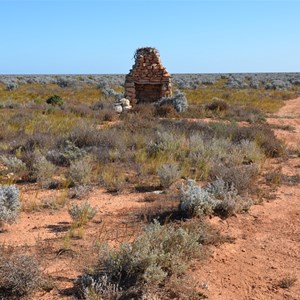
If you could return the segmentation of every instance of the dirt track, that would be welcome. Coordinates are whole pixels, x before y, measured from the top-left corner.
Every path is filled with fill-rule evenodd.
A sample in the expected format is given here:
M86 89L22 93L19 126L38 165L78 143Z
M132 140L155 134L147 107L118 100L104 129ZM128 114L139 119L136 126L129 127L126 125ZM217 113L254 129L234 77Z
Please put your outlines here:
M193 275L201 285L207 287L201 291L213 300L267 300L288 299L293 300L300 299L300 191L299 184L294 186L282 185L275 191L276 198L260 205L256 205L251 208L249 214L239 215L229 218L226 222L214 217L211 221L225 233L237 238L233 244L225 244L215 249L211 258L202 265L196 266L198 270ZM289 148L294 148L300 140L300 98L286 101L286 105L274 116L267 121L271 124L290 125L296 128L292 131L276 130L276 135L285 141ZM282 174L291 175L299 174L300 159L294 156L285 161L280 162L273 160L267 161L268 167L274 169L281 167ZM294 285L287 289L279 288L278 283L285 278L296 278L297 280Z

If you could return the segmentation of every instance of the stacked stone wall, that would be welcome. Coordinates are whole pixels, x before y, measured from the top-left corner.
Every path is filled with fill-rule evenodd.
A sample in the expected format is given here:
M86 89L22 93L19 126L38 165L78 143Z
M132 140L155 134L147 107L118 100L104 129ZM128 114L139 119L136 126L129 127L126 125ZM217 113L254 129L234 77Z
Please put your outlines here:
M159 52L154 48L141 48L136 51L135 58L135 63L129 73L126 77L125 82L125 97L130 100L133 104L141 102L153 102L157 100L162 97L170 97L172 93L171 75L162 64L160 58ZM159 85L160 93L157 92L157 86L152 88L153 90L153 94L151 94L151 85ZM144 84L146 92L141 92Z

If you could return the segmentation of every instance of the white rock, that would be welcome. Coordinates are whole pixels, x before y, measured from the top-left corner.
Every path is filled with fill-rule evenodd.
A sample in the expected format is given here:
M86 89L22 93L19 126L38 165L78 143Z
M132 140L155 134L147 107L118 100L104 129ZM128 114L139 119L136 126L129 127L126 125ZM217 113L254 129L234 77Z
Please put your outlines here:
M126 106L123 106L123 110L126 111L124 110L128 110L132 109L132 106L130 105Z
M126 99L127 98L122 98L120 101L120 103L124 106L130 106L130 100Z
M123 109L122 105L118 104L115 104L114 106L114 110L118 113L122 113Z
M156 194L158 194L156 195L163 194L163 191L159 190L156 190L151 193Z

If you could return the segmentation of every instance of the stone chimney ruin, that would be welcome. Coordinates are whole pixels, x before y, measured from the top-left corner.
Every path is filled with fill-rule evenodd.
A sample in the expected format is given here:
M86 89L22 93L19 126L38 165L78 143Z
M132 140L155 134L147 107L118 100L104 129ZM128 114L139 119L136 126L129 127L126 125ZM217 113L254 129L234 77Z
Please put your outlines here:
M130 100L132 104L145 103L152 103L157 101L163 97L168 97L172 96L171 75L162 64L158 50L150 47L136 49L135 55L135 63L132 68L126 76L125 81L125 97Z

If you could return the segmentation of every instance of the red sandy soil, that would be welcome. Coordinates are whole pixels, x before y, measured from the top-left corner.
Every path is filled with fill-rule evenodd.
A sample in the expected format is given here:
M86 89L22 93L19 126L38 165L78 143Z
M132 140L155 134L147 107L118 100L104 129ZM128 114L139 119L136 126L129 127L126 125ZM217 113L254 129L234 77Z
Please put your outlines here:
M300 299L300 191L299 186L280 185L274 192L274 199L252 206L249 213L234 216L224 221L216 217L210 220L223 234L227 234L235 238L234 243L227 243L212 249L212 256L204 262L195 262L191 276L198 282L200 290L212 300L263 300ZM141 230L142 222L138 222L134 216L134 210L147 208L150 204L142 201L146 194L141 193L134 193L118 195L107 194L104 189L93 189L87 198L90 204L98 207L98 212L94 220L87 224L83 239L71 240L71 251L65 252L58 251L63 247L63 238L69 228L71 220L67 210L71 203L81 203L85 200L69 200L64 208L57 210L44 209L22 212L17 223L5 227L6 231L0 234L0 244L11 245L18 251L34 254L38 257L45 273L54 278L55 286L50 292L42 291L30 298L35 300L39 299L44 300L71 299L70 290L76 277L81 274L86 266L92 265L96 256L96 245L104 241L116 244L129 239ZM277 136L284 140L290 148L295 147L300 140L300 98L293 100L285 101L286 105L275 115L267 120L270 124L290 125L296 128L292 131L275 130ZM268 160L265 167L269 170L280 169L283 174L292 175L299 174L300 159L294 156L284 160ZM57 197L61 191L46 191L40 190L34 185L23 185L21 189L24 203L38 203L44 198L51 197ZM297 279L296 283L288 289L283 289L278 286L279 281L288 277Z
M211 220L222 232L236 238L235 242L231 244L224 244L214 250L211 258L203 263L195 266L197 270L193 274L200 286L206 286L201 291L213 300L269 300L286 299L293 300L300 299L300 192L299 185L293 186L281 185L275 192L275 199L260 205L253 205L248 213L229 218L225 222L216 217ZM300 141L300 98L284 102L285 106L274 116L268 119L269 124L291 125L296 129L292 131L275 130L276 135L285 141L289 148L295 148ZM271 160L267 162L267 168L274 169L280 169L284 175L299 175L300 159L294 156L285 161ZM294 278L298 280L288 289L279 288L278 283L285 278Z

